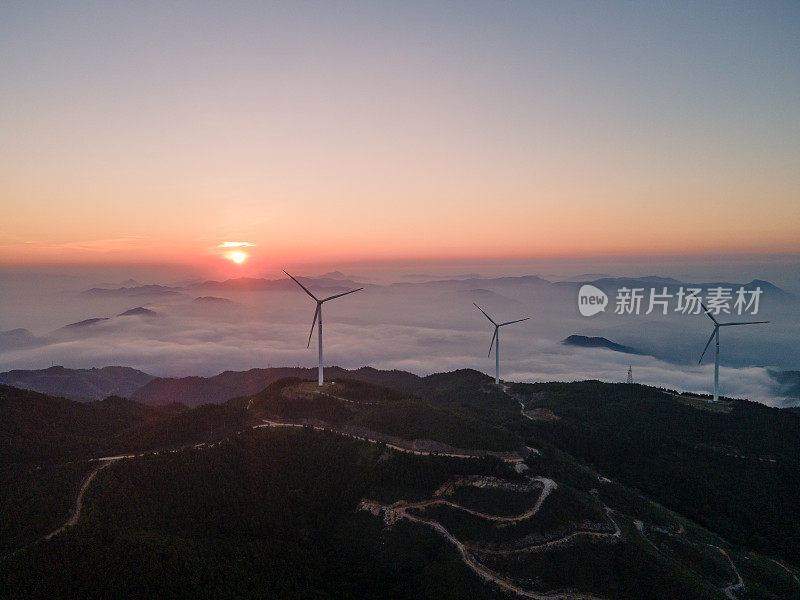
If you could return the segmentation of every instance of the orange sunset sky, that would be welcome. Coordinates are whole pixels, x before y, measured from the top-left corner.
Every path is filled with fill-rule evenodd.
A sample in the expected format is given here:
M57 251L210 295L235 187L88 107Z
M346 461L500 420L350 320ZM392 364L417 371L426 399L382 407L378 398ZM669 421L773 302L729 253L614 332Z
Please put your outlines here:
M516 3L276 4L240 2L212 4L104 3L38 5L18 3L0 8L0 132L0 260L1 264L155 262L198 264L222 260L224 240L250 242L242 251L261 263L442 258L602 255L800 253L800 10L796 3L711 3L680 8L631 4Z

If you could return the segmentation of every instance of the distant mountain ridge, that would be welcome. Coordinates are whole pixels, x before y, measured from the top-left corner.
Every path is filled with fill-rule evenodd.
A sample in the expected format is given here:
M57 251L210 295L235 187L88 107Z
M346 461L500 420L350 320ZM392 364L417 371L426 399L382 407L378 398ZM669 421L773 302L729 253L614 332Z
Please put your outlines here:
M66 398L78 401L86 401L101 400L110 396L129 397L138 389L153 379L152 375L129 367L117 366L109 366L101 368L81 369L69 369L62 366L54 366L46 369L36 370L16 370L0 373L0 383L53 396Z
M434 278L422 281L401 281L385 285L380 285L358 281L339 272L333 272L317 277L297 277L301 282L313 289L334 291L352 287L381 287L386 289L399 288L430 287L444 289L491 289L496 286L501 288L518 284L551 286L556 289L567 289L589 283L601 288L616 289L623 287L648 287L665 288L672 293L681 287L707 288L718 287L752 290L760 288L765 295L787 299L795 296L766 280L755 279L747 283L726 282L722 281L698 283L690 283L662 276L581 278L554 282L536 275L489 277L473 276L461 278ZM208 280L183 286L141 285L113 289L97 287L81 292L88 295L113 296L179 295L191 291L206 290L229 291L284 291L293 290L293 282L287 278L275 279L243 277L220 281Z
M94 287L81 293L85 295L102 296L170 296L178 295L186 288L165 286L161 285L150 284L148 285L138 285L130 287L120 287L115 289Z
M261 278L241 277L220 281L208 280L183 286L147 285L139 285L131 287L107 288L96 287L86 290L81 294L99 296L167 296L182 295L188 292L201 290L260 291L285 291L294 290L297 286L288 278L273 279ZM296 277L310 288L323 291L330 290L334 291L352 287L371 287L375 285L346 278L342 273L334 272L320 277Z
M200 296L202 297L197 297L192 301L199 304L215 305L224 304L231 304L234 302L231 300L226 298L211 296Z
M561 287L575 287L585 284L590 284L607 290L625 287L633 288L638 287L652 287L657 289L666 287L668 291L673 293L679 288L700 288L704 290L717 287L737 289L741 287L747 290L754 290L759 287L763 294L785 299L792 298L794 295L767 281L755 279L747 283L726 282L722 281L697 283L690 283L667 277L653 276L645 276L641 277L607 277L589 280L563 281L552 284Z
M795 401L800 405L800 371L782 371L768 368L767 372L776 384L778 394L786 397L791 401ZM798 410L800 410L800 406L798 406Z
M156 311L142 307L137 307L125 311L116 316L153 316L157 315Z
M15 348L25 348L39 345L43 343L42 339L35 335L29 330L22 328L10 330L0 332L0 350L5 350Z
M77 328L89 326L109 319L105 317L97 317L95 318L91 318L87 319L77 322L69 324L64 326L64 328Z
M604 337L592 337L580 335L570 335L562 341L563 345L591 348L604 348L623 353L642 355L644 353L634 348L616 343Z

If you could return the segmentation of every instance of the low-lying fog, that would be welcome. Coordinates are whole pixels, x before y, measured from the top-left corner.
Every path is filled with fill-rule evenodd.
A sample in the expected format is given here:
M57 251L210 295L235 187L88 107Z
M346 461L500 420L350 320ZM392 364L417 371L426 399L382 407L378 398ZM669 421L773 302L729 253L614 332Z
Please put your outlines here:
M602 280L608 270L584 276L559 275L499 277L459 276L425 273L394 274L395 284L365 272L344 276L338 274L303 280L321 298L365 284L365 290L323 305L325 364L353 368L366 365L384 369L396 368L423 374L469 367L493 374L494 358L487 357L493 328L472 303L476 302L499 322L530 316L530 320L501 329L501 378L518 381L580 380L590 378L624 382L630 364L637 382L688 391L711 392L713 372L713 343L701 366L697 362L713 326L704 314L684 315L676 312L673 297L666 317L659 310L638 316L614 314L617 288L637 283ZM4 272L0 294L0 370L44 368L56 364L74 368L129 365L158 376L212 375L221 371L271 366L316 365L316 330L310 348L306 349L315 303L294 282L254 283L241 290L241 283L202 284L203 278L179 281L162 272L147 280L98 278L96 272L83 276ZM721 329L721 393L777 405L798 404L796 392L778 384L773 372L799 370L800 298L790 289L783 291L766 286L756 315L719 314L720 321L771 320L770 324ZM598 286L609 294L608 310L589 318L578 312L578 285L570 282L599 280ZM641 352L637 354L564 345L561 341L572 334L603 337ZM641 313L646 312L650 287L662 292L662 282L640 280L645 292ZM717 282L748 285L751 280L710 277L688 283ZM118 317L123 312L140 307L148 310ZM168 289L144 288L150 284L168 285ZM106 319L67 327L82 320ZM118 291L86 291L96 287Z

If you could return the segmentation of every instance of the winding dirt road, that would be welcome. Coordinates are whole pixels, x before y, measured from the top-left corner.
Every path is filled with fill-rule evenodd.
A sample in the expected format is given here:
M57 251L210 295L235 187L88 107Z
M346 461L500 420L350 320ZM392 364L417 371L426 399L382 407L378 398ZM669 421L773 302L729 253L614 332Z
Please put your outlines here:
M74 526L80 517L84 495L99 471L107 467L114 462L124 458L136 458L152 452L140 452L138 453L116 455L89 459L93 462L102 463L86 477L80 489L76 498L72 516L65 523L55 530L43 536L40 540L49 540L58 535L68 528ZM399 451L422 456L434 455L455 458L467 459L474 458L474 455L409 449L393 444L327 427L312 426L316 430L327 430L342 436L377 444L383 443L389 448ZM280 422L263 419L263 424L252 426L253 429L268 427L289 427L300 428L308 426L302 423ZM549 480L550 484L546 483L543 493L544 498L556 483ZM212 447L216 444L196 444L193 448ZM523 459L517 457L505 459L506 462L519 462ZM170 450L167 452L176 452L179 450Z
M745 584L738 570L727 552L719 546L710 545L718 550L727 560L737 579L734 583L722 588L723 593L731 600L738 600L734 593L744 588Z
M504 576L488 568L476 558L474 554L513 554L522 552L539 550L567 543L579 535L587 535L610 539L621 537L621 530L610 514L611 510L606 507L606 512L617 530L613 533L590 531L579 531L568 534L557 539L517 549L505 550L488 550L463 543L452 534L439 522L410 512L414 509L423 509L430 506L445 505L487 520L504 523L516 522L534 517L539 511L543 503L557 484L551 479L543 477L531 477L527 489L533 490L533 483L541 484L541 490L534 506L521 514L509 517L488 514L465 507L441 497L442 494L451 493L456 486L475 484L462 479L443 486L435 493L432 499L413 503L401 500L389 505L374 501L363 499L358 508L377 516L382 514L385 522L390 525L401 518L428 526L435 530L457 549L465 564L481 578L496 585L504 590L520 596L537 600L603 600L598 596L591 594L571 591L537 592L523 588ZM520 486L492 478L482 478L482 487L502 488Z
M485 566L477 560L472 555L468 547L457 539L440 523L405 513L405 518L431 527L457 548L465 564L482 579L496 585L502 589L520 596L537 600L605 600L601 597L584 593L567 591L561 592L551 592L541 593L528 590L517 585L507 578Z
M528 545L517 548L508 548L488 549L471 545L467 547L478 553L505 556L516 554L538 552L552 548L563 546L569 543L579 537L585 537L609 540L616 540L621 538L621 529L618 524L611 515L612 511L609 507L605 507L607 518L615 525L615 532L610 532L600 531L589 529L579 529L552 540Z
M258 425L253 426L253 428L274 427L291 427L296 428L311 427L315 430L320 431L328 431L343 436L375 444L383 444L388 448L402 452L408 453L421 456L428 456L433 455L437 456L464 459L471 459L476 458L476 454L451 453L440 451L435 451L419 450L403 447L392 443L377 439L367 437L326 426L313 425L301 423L273 421L268 419L262 419L263 423ZM524 462L521 456L502 458L503 462L514 463Z
M735 592L742 590L746 585L733 561L725 550L718 546L709 544L709 546L716 548L727 560L736 578L734 582L720 589L730 600L737 600ZM503 384L502 388L505 393L519 403L521 415L529 420L533 420L530 416L525 413L525 407L523 399L518 395L511 393L507 384ZM610 520L615 524L616 530L614 534L605 534L586 532L576 532L570 535L575 536L580 534L587 535L612 535L615 537L619 537L621 533L619 526L611 515L611 510L606 506L607 514ZM660 553L660 551L645 534L643 523L635 519L634 524L643 539L649 543L655 549ZM566 537L562 539L542 544L542 546L552 543L560 543L566 541ZM510 553L510 551L488 551L488 553L497 554L503 554ZM527 548L516 551L518 552L531 551ZM788 569L782 565L790 574L795 575ZM679 396L676 393L671 395Z
M434 506L448 506L486 520L508 524L517 522L531 518L538 512L544 500L557 485L553 480L542 477L532 479L543 484L539 497L534 507L519 515L509 516L502 516L485 513L463 506L441 497L437 497L417 502L409 502L401 500L389 505L381 505L377 503L373 503L382 510L390 510L400 514L404 517L408 515L406 511L415 509L422 510ZM366 499L363 503L370 503Z
M81 513L84 494L95 477L100 471L122 457L109 457L111 458L99 459L103 462L89 474L85 479L76 498L72 516L62 525L57 529L42 537L41 540L48 540L61 533L66 529L75 525L79 519Z

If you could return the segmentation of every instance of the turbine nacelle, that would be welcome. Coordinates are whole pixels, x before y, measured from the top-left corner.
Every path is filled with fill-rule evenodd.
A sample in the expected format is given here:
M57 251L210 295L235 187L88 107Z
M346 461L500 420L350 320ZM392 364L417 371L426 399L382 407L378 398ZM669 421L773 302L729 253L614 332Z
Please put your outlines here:
M473 303L494 326L494 332L487 357L491 357L492 348L495 347L496 363L496 372L495 383L499 385L499 331L500 327L528 320L530 319L530 317L499 323L495 322L480 306L473 302Z
M698 364L700 364L713 338L718 334L718 330L720 327L756 324L761 324L770 323L770 321L731 322L721 323L711 314L711 312L705 305L701 303L705 313L714 323L711 335L701 354Z
M712 315L710 310L705 305L701 303L706 315L713 321L713 330L706 344L698 362L699 365L702 361L706 352L712 341L716 338L716 345L714 371L714 392L713 401L716 402L719 397L718 389L719 377L719 331L721 327L744 325L769 323L769 321L730 322L721 323Z
M322 339L322 307L323 303L364 289L363 287L359 288L320 299L318 298L296 278L284 270L284 273L299 285L316 303L316 307L308 340L307 347L310 347L310 343L315 326L319 323L318 333L319 335L319 350L318 383L321 387L323 383L323 362Z

